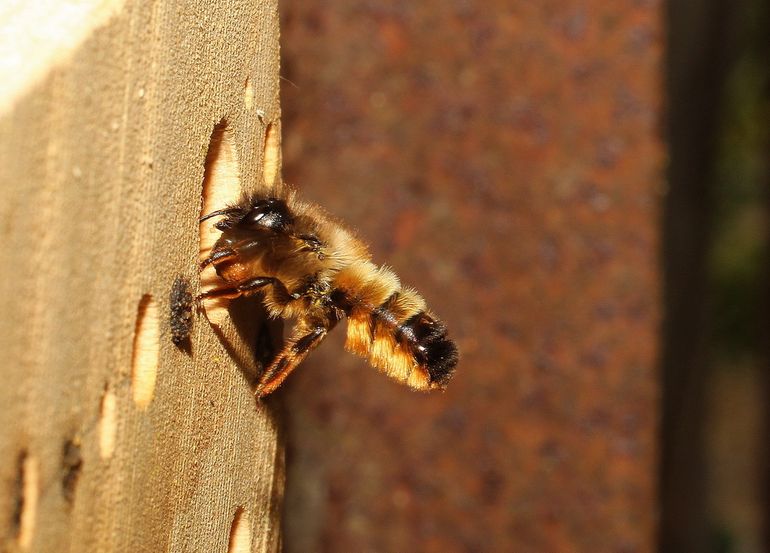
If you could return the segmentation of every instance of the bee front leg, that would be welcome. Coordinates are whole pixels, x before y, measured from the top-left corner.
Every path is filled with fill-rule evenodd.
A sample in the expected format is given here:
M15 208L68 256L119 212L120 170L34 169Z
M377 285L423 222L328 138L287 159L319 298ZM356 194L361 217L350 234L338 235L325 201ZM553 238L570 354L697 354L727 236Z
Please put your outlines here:
M280 385L308 354L320 344L329 332L336 325L337 319L332 317L321 320L300 319L295 326L289 339L276 358L260 377L256 387L255 396L262 397L272 392Z
M257 277L242 281L235 286L231 287L225 287L212 289L202 293L198 296L197 300L208 299L234 299L241 296L254 294L269 285L272 285L288 296L288 292L283 283L273 277L266 277Z
M212 263L215 267L221 264L232 261L238 257L236 252L230 248L223 248L214 251L204 261L200 263L200 269L203 269Z
M216 247L207 258L200 263L200 270L204 269L209 265L214 265L215 268L235 261L239 258L241 254L252 248L263 245L263 240L245 240L240 242L236 243L231 246L224 246Z

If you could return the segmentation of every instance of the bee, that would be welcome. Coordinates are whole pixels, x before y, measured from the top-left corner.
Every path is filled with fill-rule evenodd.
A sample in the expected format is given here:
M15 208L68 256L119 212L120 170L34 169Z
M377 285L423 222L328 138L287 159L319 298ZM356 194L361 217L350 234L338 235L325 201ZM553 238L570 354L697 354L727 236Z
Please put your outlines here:
M282 349L259 377L255 393L260 398L274 391L343 318L347 318L346 350L368 359L371 365L393 378L417 390L444 389L451 378L458 360L458 350L448 336L446 327L427 307L423 298L413 289L402 286L396 274L388 268L374 264L366 246L350 230L319 207L299 200L294 191L285 186L273 191L254 194L234 205L205 215L200 222L216 217L222 217L214 226L222 233L200 268L213 265L218 276L216 286L200 295L200 299L213 298L230 299L259 294L270 317L296 320L294 326Z

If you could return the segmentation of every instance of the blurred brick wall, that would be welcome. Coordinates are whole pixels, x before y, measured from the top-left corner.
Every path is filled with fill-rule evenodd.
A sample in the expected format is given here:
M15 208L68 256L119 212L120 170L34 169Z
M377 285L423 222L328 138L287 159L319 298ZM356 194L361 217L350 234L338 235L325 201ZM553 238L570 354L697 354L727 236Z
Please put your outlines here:
M652 551L655 541L658 324L659 320L658 227L663 161L658 128L661 115L661 7L655 0L566 2L526 0L387 2L333 0L321 3L284 0L281 4L283 63L283 86L285 180L345 220L371 242L375 261L392 265L406 284L416 286L448 325L463 354L457 375L445 394L422 395L400 387L342 350L344 327L313 355L282 390L289 439L285 540L287 552Z

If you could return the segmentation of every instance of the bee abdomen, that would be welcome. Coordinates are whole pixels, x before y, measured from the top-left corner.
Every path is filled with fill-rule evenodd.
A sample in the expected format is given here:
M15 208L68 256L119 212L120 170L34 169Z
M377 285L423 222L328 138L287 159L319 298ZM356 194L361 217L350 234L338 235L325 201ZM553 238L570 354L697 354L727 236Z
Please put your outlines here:
M415 315L398 327L394 333L396 340L406 345L410 349L418 364L427 371L431 387L445 387L451 378L458 360L458 351L453 341L448 338L446 327L442 322L430 314L423 311Z
M340 291L340 299L348 315L347 350L369 359L370 363L390 376L417 389L443 388L450 379L457 361L457 348L447 336L446 326L428 312L424 299L414 290L401 287L393 273L387 269L370 266L375 269L363 273L361 266L356 271L359 278L354 281L343 278L344 287Z

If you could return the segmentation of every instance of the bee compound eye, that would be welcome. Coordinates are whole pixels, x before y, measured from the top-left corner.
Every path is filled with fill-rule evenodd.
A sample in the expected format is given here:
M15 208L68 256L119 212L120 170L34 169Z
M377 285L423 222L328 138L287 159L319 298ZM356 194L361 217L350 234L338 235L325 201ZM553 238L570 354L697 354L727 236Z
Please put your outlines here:
M250 225L259 225L261 220L267 215L263 208L254 209L244 218L243 223Z
M284 201L276 199L269 199L258 202L245 217L241 220L240 225L255 228L264 228L278 230L282 229L288 225L291 221L291 217Z

